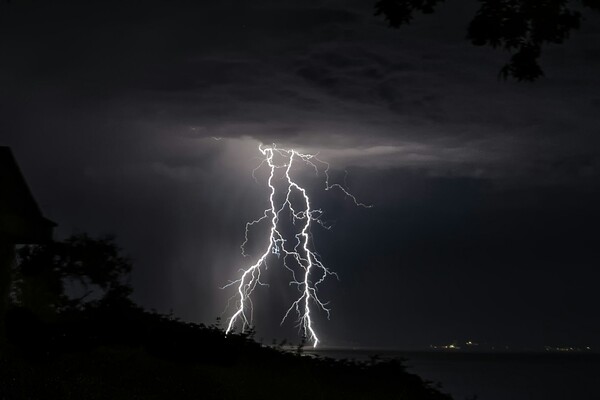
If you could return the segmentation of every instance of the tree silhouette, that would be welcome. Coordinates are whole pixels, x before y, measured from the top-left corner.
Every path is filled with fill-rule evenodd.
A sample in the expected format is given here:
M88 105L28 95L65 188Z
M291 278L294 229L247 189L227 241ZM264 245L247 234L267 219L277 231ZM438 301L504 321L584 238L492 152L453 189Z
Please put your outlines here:
M543 46L548 43L561 44L568 38L571 31L579 28L583 19L582 13L573 8L575 2L586 8L600 12L600 0L581 0L577 1L559 0L480 0L481 6L467 29L467 39L477 46L487 46L508 50L511 54L509 62L500 69L499 76L503 78L513 77L519 81L533 81L543 76L544 72L538 62ZM415 12L434 13L435 7L444 0L378 0L375 5L375 15L383 15L391 27L396 28L411 22Z
M85 234L73 235L62 242L53 242L48 244L25 246L18 251L19 261L15 270L16 277L13 289L13 300L16 304L33 312L40 317L47 319L67 309L81 309L87 307L117 304L126 305L131 303L128 297L133 292L127 280L132 268L130 260L121 254L121 250L110 236L94 239Z

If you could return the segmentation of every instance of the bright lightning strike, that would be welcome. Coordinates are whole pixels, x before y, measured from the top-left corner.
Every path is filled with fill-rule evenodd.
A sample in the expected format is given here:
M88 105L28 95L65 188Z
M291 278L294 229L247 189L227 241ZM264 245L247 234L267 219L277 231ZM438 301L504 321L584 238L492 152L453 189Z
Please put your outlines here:
M241 246L242 254L246 256L245 249L250 228L267 219L270 223L270 232L266 249L254 264L241 270L242 274L239 279L231 282L223 288L237 286L237 293L232 298L236 298L236 311L229 319L226 333L231 332L238 323L243 331L252 324L253 304L250 296L258 285L265 285L261 280L261 275L266 266L267 258L271 255L283 258L283 265L291 274L290 285L298 287L299 296L290 306L282 319L281 325L294 310L298 317L298 326L304 336L316 347L319 341L314 324L311 307L321 309L329 318L330 310L318 296L318 286L329 276L338 276L322 263L319 256L311 247L311 224L317 223L329 230L329 228L320 218L323 214L321 210L312 208L310 198L306 190L292 178L292 168L295 163L301 163L313 169L317 175L323 170L326 190L335 188L340 190L358 206L368 208L372 206L361 203L341 185L329 183L329 164L319 159L314 154L304 154L295 150L260 145L259 149L264 158L253 174L266 163L269 170L269 177L267 183L270 190L269 206L260 218L246 224L245 241ZM291 245L278 228L281 214L285 212L290 214L295 227L300 222L302 229L294 235ZM277 199L277 186L274 180L278 173L284 182L284 200L278 204ZM294 207L292 200L294 193L300 194L301 207Z

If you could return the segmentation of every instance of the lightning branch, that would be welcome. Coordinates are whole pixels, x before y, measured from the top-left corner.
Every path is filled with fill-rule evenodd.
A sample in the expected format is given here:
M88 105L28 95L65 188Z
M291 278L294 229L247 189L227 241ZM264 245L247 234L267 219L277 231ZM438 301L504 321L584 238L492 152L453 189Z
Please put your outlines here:
M245 239L241 246L242 255L247 256L246 249L250 229L264 221L268 221L270 227L264 251L255 263L240 270L241 274L240 278L227 284L223 288L234 287L238 290L231 300L235 299L235 311L228 320L226 333L231 332L237 326L243 331L252 326L253 314L252 292L259 286L267 286L261 279L269 256L274 255L281 259L283 266L290 272L291 278L289 285L298 288L298 298L289 306L281 321L281 325L292 314L297 315L297 325L304 337L316 347L319 340L314 324L313 313L314 309L321 310L329 317L331 311L326 302L322 301L318 294L319 287L329 276L338 276L325 266L311 245L312 240L311 231L312 225L316 223L327 229L331 228L320 219L323 213L320 209L314 209L306 189L298 184L292 175L292 169L295 164L301 164L314 170L315 174L324 176L325 190L335 189L339 190L353 201L355 205L367 208L372 207L360 202L340 184L330 184L329 172L330 164L317 158L315 154L304 154L292 149L279 148L275 145L267 146L260 145L259 150L263 157L261 163L252 173L254 178L257 170L266 165L269 172L267 183L269 190L269 205L260 218L247 223L245 229ZM294 226L300 226L292 238L286 238L279 225L282 214L290 215ZM275 182L276 172L282 170L283 175L283 201L277 202L278 186ZM300 207L291 200L295 193L300 196Z

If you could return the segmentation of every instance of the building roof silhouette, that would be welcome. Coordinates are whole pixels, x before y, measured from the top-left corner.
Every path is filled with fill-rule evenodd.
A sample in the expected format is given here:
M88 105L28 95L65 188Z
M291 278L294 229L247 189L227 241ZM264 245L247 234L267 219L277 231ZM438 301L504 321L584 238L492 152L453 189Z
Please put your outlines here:
M0 241L18 244L42 243L52 240L52 232L56 224L43 216L19 168L10 148L5 146L0 146Z

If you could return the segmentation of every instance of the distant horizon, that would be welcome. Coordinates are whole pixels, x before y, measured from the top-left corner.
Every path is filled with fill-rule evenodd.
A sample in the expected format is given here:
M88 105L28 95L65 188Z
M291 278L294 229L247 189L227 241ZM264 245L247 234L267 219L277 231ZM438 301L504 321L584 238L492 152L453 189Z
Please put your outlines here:
M303 352L311 353L328 352L357 352L406 353L428 353L451 354L541 354L547 354L574 355L581 354L596 355L600 356L600 350L596 350L591 347L589 351L584 349L571 351L546 350L544 346L537 348L514 348L504 349L500 348L496 349L466 349L444 350L429 348L429 347L408 349L404 348L370 347L355 347L351 348L343 347L332 347L324 346L315 348L307 346L303 348ZM284 350L297 351L297 346L282 346Z

